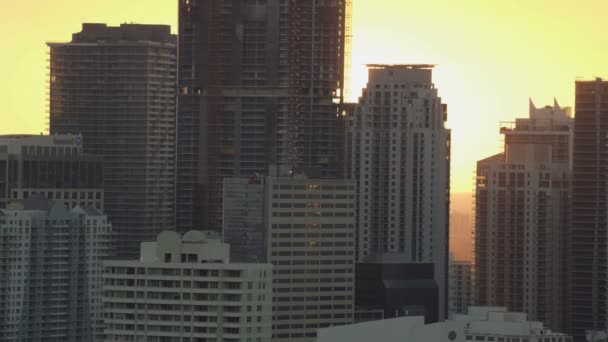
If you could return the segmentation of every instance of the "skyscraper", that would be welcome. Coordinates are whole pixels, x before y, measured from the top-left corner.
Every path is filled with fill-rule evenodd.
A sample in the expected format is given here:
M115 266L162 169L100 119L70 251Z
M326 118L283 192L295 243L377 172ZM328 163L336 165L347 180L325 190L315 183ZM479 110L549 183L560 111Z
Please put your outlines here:
M285 1L179 0L179 88L177 170L177 227L182 231L201 228L216 229L221 228L222 177L248 177L256 173L267 174L270 165L318 169L319 175L333 177L338 171L338 157L340 148L337 144L339 126L337 118L344 91L344 66L347 47L350 0L312 1L289 0Z
M608 116L608 81L598 79L590 81L576 81L576 111L574 129L572 193L572 221L569 239L569 292L568 321L570 330L576 341L585 341L585 330L604 330L608 328L608 297L606 290L608 283L608 208L606 200L608 195Z
M443 104L432 81L432 65L370 65L368 83L361 96L351 123L352 145L352 177L358 181L358 243L357 248L359 262L374 257L388 258L396 262L434 262L435 278L439 285L439 316L441 320L447 316L447 295L449 228L450 131L444 127L447 116L447 106Z
M102 341L104 330L103 324L102 281L102 260L111 254L111 226L106 216L96 209L88 206L66 209L62 203L50 201L41 195L27 197L22 203L13 204L7 209L0 209L0 333L3 341Z
M153 240L160 231L173 229L174 192L176 55L175 36L171 35L169 26L124 24L119 27L109 27L104 24L83 24L82 31L74 34L71 43L50 43L50 133L55 134L82 134L84 153L104 157L104 182L106 211L113 223L116 236L116 251L121 256L139 256L139 242L146 240Z
M60 135L50 136L28 135L8 135L0 137L0 208L4 208L14 200L23 200L35 194L40 194L52 200L63 203L66 208L72 208L78 205L83 206L91 206L100 210L104 209L103 170L103 163L101 157L86 155L82 153L82 135Z
M252 262L269 262L273 264L273 341L313 341L319 327L353 323L354 285L355 201L355 184L351 180L308 178L302 174L290 177L226 178L224 204L225 219L223 229L224 239L235 250L232 254L241 261Z
M553 107L535 108L531 101L529 118L519 118L513 123L502 123L501 132L504 136L504 152L479 161L477 165L474 243L474 304L507 306L510 311L525 312L533 319L542 320L553 329L562 331L566 289L565 268L566 238L569 221L569 213L572 143L572 120L569 108L560 108L556 101Z
M349 180L321 179L310 179L294 177L271 177L266 184L266 216L268 231L268 261L274 265L273 292L273 341L314 341L318 328L352 323L354 314L354 267L355 235L355 183Z

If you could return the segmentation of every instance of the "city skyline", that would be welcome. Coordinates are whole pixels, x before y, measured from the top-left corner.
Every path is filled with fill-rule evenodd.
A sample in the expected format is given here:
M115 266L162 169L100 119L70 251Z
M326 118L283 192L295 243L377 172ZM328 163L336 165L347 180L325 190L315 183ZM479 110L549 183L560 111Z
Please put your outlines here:
M600 48L608 38L602 37L597 18L608 5L595 1L583 1L571 6L554 6L547 0L519 1L487 5L475 0L465 1L456 8L447 1L413 3L386 0L381 3L368 1L357 1L353 7L353 21L352 76L350 101L355 101L366 80L365 63L437 63L436 83L449 107L448 127L453 129L452 192L471 192L475 161L500 150L497 122L510 120L526 113L528 96L538 103L550 103L555 95L565 107L574 105L574 83L579 75L589 79L608 74L608 68L600 62L608 56L608 48ZM36 4L0 2L0 28L6 32L19 24L20 13L28 13L38 24L5 37L4 46L19 53L5 55L0 61L0 71L11 81L0 84L0 98L5 105L0 120L11 123L0 126L0 133L39 133L45 131L46 50L46 41L65 41L85 22L102 22L114 25L124 22L171 25L173 34L177 32L177 3L167 0L142 11L143 1L125 3L114 0L88 4L85 9L72 0L61 0ZM437 20L428 22L425 13L435 16ZM70 11L70 16L47 15ZM476 144L479 140L491 142L483 145Z
M183 0L78 2L71 0L44 1L33 4L0 0L0 25L5 53L0 56L0 102L0 239L0 332L9 340L147 339L188 342L206 341L311 342L332 336L336 340L366 340L364 329L378 338L416 339L414 331L429 340L533 342L608 342L608 38L602 30L608 3L592 0L557 6L548 0L516 0L504 2L429 0ZM406 315L402 328L392 326Z

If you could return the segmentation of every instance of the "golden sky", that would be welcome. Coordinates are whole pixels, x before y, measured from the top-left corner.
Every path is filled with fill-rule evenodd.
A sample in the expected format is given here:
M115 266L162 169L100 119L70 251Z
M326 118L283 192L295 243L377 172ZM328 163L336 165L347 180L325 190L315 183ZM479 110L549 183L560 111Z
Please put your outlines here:
M475 161L499 151L500 145L498 130L499 121L507 121L527 115L528 97L532 97L537 106L552 104L554 95L563 106L573 106L573 88L576 77L608 76L608 37L605 26L608 0L458 0L354 0L353 28L352 89L355 95L365 83L367 74L363 65L367 63L438 63L434 76L435 82L449 109L449 127L453 129L452 192L471 191ZM106 22L113 25L128 22L172 25L176 30L177 0L46 0L26 1L0 0L0 104L0 133L37 133L45 130L46 77L46 41L68 41L72 33L79 31L82 22Z

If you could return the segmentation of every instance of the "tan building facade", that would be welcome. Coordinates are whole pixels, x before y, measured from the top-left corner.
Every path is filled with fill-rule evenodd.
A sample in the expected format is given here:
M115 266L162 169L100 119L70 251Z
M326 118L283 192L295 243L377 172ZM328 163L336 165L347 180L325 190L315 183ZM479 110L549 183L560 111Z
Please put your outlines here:
M266 213L268 232L268 261L274 265L273 288L273 341L312 341L316 336L317 329L326 327L353 323L354 309L355 183L347 180L296 178L269 178L267 182Z

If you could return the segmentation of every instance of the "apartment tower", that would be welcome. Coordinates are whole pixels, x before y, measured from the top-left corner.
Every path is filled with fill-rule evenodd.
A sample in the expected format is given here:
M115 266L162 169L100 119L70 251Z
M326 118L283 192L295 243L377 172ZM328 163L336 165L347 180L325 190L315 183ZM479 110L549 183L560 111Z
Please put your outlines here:
M416 262L434 262L435 279L439 285L439 316L441 321L447 314L447 302L449 223L450 135L450 130L446 129L447 106L443 104L432 81L432 65L369 65L369 79L351 121L352 146L352 176L358 183L358 228L357 255L360 263L369 258L379 258L403 263Z
M139 242L154 239L160 231L174 228L174 194L176 89L176 37L170 34L170 26L123 24L119 27L109 27L104 24L83 24L82 31L73 35L71 43L50 43L50 134L83 134L83 153L102 157L104 162L105 210L113 222L116 241L116 252L121 256L139 256Z
M553 107L536 108L530 101L529 118L519 118L514 122L502 123L500 131L504 136L504 152L477 162L474 243L474 305L504 305L511 311L526 312L531 319L542 320L552 329L563 331L566 288L565 267L566 246L569 215L573 121L570 114L570 108L561 108L556 101Z
M230 0L179 0L179 75L177 161L177 228L181 231L200 228L217 229L221 227L222 181L224 177L247 177L257 174L269 174L270 165L315 169L320 176L333 177L339 172L339 111L344 98L345 58L348 51L350 0L301 1L297 0L240 1Z
M215 232L191 231L183 235L170 231L161 232L156 241L142 243L140 259L134 260L114 260L105 262L104 283L105 322L107 326L105 341L240 341L265 342L271 339L272 265L263 263L233 263L229 257L230 246L220 241L220 236Z
M606 290L608 283L608 208L606 200L608 195L608 130L608 81L599 78L594 80L576 82L576 113L574 125L574 139L572 193L572 221L569 242L569 295L568 320L570 330L576 341L585 341L585 330L598 330L603 331L608 328L608 297Z
M102 292L102 260L111 254L111 226L106 216L96 209L88 206L66 209L62 203L48 200L41 195L34 195L18 203L12 203L9 208L0 210L0 332L2 341L49 341L56 342L103 341L104 334Z

